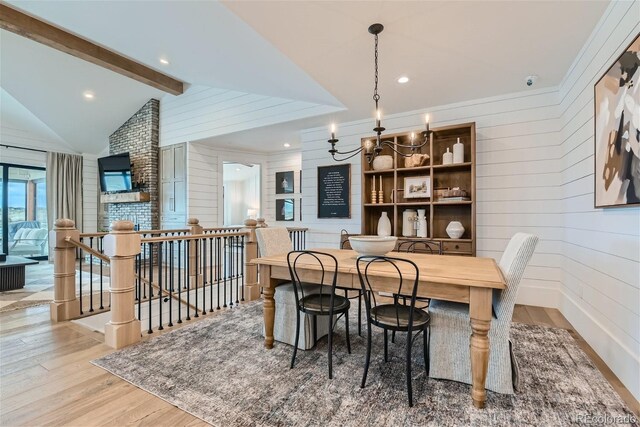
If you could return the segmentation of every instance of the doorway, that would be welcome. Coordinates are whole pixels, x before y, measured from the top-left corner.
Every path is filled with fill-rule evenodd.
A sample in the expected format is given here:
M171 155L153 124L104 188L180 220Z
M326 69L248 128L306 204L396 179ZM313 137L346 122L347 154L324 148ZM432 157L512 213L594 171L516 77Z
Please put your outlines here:
M232 162L223 162L223 226L229 226L242 225L247 218L257 218L261 212L261 168L260 164L256 164Z
M5 254L37 259L46 259L48 255L48 233L46 187L46 173L44 168L0 163L0 251Z

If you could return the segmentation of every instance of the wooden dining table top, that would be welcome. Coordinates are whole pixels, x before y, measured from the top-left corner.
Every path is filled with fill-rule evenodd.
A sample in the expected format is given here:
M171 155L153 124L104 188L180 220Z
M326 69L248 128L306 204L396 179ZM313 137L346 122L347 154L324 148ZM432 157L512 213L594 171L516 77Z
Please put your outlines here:
M504 289L506 285L502 272L493 258L444 255L436 255L416 253L393 252L386 256L410 260L417 265L419 272L419 281L425 282L484 288ZM313 250L333 255L338 260L338 273L357 275L356 263L358 258L358 253L352 250L323 248ZM254 259L252 262L259 265L266 265L278 267L288 267L286 254ZM381 277L393 277L398 274L393 267L387 263L381 263L377 265L373 264L369 267L368 273ZM305 268L311 270L320 270L319 263L310 257L299 259L296 268ZM407 264L398 264L404 277L413 278L414 272ZM331 264L323 261L325 269L332 271Z

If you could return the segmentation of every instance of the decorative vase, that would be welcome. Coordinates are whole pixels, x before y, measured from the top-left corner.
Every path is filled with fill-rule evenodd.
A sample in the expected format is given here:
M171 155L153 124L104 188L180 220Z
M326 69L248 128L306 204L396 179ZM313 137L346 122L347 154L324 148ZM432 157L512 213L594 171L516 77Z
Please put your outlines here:
M465 229L462 224L458 221L451 221L446 228L446 231L450 238L455 239L459 239L464 233Z
M372 164L373 170L377 171L380 170L392 169L393 167L393 157L390 155L379 155L374 158Z
M411 209L407 209L403 211L403 222L402 235L405 237L414 237L415 233L414 224L416 216L416 211Z
M418 227L417 230L417 237L426 238L427 236L427 223L425 215L426 211L425 209L418 209L417 212L418 213L417 222Z
M444 165L448 165L453 163L453 153L450 152L449 147L447 147L447 151L443 154L442 159L442 164Z
M461 143L460 138L457 138L457 143L453 145L453 163L456 164L463 163L464 161L464 145Z
M382 212L382 214L378 222L377 232L378 236L390 236L391 234L391 225L387 212Z

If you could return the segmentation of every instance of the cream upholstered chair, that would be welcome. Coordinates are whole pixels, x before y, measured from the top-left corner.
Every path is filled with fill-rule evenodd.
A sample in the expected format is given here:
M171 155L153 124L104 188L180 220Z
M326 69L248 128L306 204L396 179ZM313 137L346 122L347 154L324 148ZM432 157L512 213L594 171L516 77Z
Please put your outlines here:
M292 282L287 282L278 286L275 296L274 340L295 346L296 318L298 314ZM279 227L256 228L256 234L260 257L288 254L293 249L287 228ZM314 335L314 325L316 329L315 333L317 339L328 334L328 322L325 316L318 316L316 325L313 324L313 317L305 313L300 313L300 333L298 343L298 348L305 350L312 348L315 344ZM305 296L315 293L319 293L319 285L303 284Z
M526 267L533 253L538 240L536 236L518 232L511 239L498 264L506 280L506 289L500 291L494 290L493 299L493 316L489 333L490 352L486 384L486 388L495 392L512 395L518 384L518 370L509 335L512 318L518 287ZM429 308L431 319L431 326L429 358L430 365L429 376L433 378L447 379L470 384L472 383L471 375L469 341L471 331L468 305L437 300L432 299Z

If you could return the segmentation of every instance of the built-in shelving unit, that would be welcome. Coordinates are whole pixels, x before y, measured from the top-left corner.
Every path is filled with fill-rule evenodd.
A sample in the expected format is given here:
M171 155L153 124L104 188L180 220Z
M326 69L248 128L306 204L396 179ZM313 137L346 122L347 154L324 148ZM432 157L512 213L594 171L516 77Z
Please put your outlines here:
M476 142L475 123L467 123L433 129L429 143L416 152L430 156L427 166L405 167L405 159L386 146L381 154L393 156L395 168L375 171L362 154L363 173L362 178L362 234L377 234L377 224L382 212L386 212L392 223L393 234L401 240L425 240L419 238L402 236L403 210L408 209L425 209L428 223L428 239L442 241L444 254L469 255L475 256L476 250L476 173L475 154ZM431 196L427 198L413 199L404 198L404 184L405 178L419 177L430 176L431 188ZM464 145L464 158L462 163L443 165L442 156L448 147L451 151L458 138ZM469 200L442 200L435 196L437 190L458 187L468 193ZM452 221L460 221L466 230L460 239L451 239L446 232L446 227ZM375 175L377 191L379 188L381 178L384 195L383 203L371 203L372 179ZM386 135L383 139L409 145L411 132L398 134ZM416 129L415 135L419 136L421 131Z

